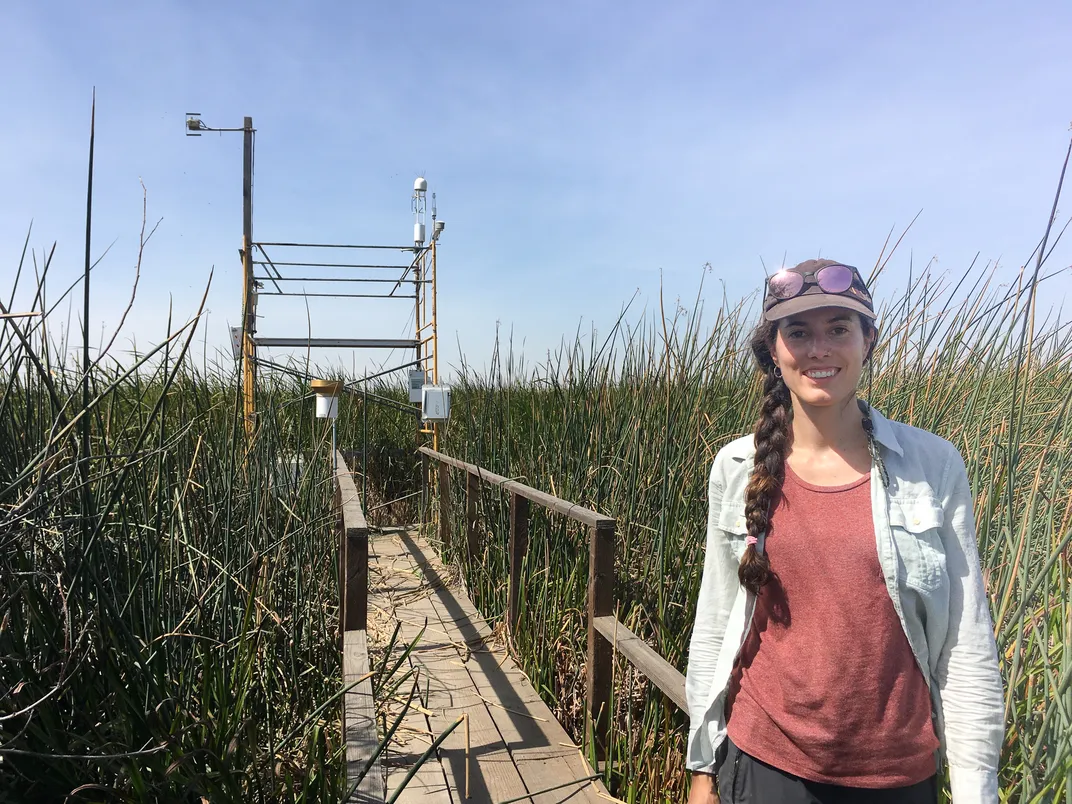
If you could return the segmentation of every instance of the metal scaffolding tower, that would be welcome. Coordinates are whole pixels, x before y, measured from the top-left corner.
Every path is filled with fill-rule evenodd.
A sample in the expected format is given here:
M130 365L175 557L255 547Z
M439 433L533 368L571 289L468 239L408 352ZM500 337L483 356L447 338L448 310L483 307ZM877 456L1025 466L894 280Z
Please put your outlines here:
M445 227L443 221L437 220L434 193L432 205L432 234L426 239L427 182L422 176L415 181L413 191L414 245L371 245L254 241L252 219L255 130L250 117L245 117L242 128L212 128L204 124L197 113L187 113L186 135L199 137L202 132L243 132L243 234L240 254L243 267L242 326L232 328L232 344L242 367L243 408L247 434L253 435L257 424L256 381L258 364L272 364L258 358L258 347L381 349L413 350L413 359L377 373L376 377L411 367L420 371L421 384L439 385L437 337L436 254L438 240ZM258 303L261 296L368 299L410 302L413 306L415 326L413 338L258 337ZM437 445L437 426L423 426L420 407L414 407L419 433L432 435L434 449ZM325 256L321 260L303 260L289 257L309 249ZM324 283L325 292L309 292L295 284ZM344 283L355 292L331 292L340 283Z

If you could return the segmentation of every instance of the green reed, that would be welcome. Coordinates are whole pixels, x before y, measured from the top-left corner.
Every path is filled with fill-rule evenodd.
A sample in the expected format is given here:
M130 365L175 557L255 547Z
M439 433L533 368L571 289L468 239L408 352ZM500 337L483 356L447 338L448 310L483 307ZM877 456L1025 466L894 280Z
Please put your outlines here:
M190 353L197 316L148 353L102 357L89 372L90 404L81 407L82 372L65 359L66 345L52 337L50 316L3 322L0 332L0 801L66 801L334 801L345 796L344 748L340 731L341 693L336 519L333 512L328 429L314 420L307 386L292 378L261 372L256 436L248 440L242 427L237 375L230 361L197 367ZM82 422L89 422L90 455L83 455L76 434ZM38 309L49 309L43 279L32 292ZM376 683L394 683L383 673Z

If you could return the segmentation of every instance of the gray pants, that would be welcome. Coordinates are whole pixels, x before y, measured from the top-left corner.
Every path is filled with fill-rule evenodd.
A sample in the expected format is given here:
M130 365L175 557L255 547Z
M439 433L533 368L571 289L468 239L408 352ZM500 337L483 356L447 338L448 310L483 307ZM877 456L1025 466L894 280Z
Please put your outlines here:
M812 782L782 771L743 752L727 738L722 760L718 767L718 792L722 804L937 804L937 776L909 786L885 789L859 788Z

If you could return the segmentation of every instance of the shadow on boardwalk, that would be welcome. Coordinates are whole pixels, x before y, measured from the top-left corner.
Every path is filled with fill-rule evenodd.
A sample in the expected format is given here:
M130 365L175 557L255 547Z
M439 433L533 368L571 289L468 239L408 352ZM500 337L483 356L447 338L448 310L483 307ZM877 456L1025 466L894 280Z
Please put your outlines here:
M613 801L591 768L524 675L505 651L493 647L491 630L458 583L453 582L432 546L413 528L385 528L371 537L369 551L369 642L384 646L397 624L401 624L398 643L405 646L425 632L408 659L418 678L420 705L409 712L383 760L388 796L397 788L414 762L436 737L465 715L467 720L444 740L436 757L419 769L399 798L399 802L498 804L514 800L541 803ZM396 708L400 711L408 689Z

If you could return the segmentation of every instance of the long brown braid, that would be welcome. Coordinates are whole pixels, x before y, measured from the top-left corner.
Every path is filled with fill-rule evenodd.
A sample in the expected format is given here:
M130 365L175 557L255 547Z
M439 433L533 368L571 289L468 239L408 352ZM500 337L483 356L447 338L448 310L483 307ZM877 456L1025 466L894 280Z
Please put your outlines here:
M771 353L777 333L778 322L764 322L753 331L750 342L754 357L763 376L763 398L754 436L756 449L752 474L746 490L745 518L748 536L757 539L768 531L771 517L781 493L793 414L790 392L774 362ZM749 544L745 549L738 571L739 582L747 589L758 596L762 586L769 582L772 573L768 555L755 544ZM861 402L860 406L871 455L881 468L883 481L887 482L886 473L873 438L873 429L868 406ZM877 338L876 326L868 317L859 316L865 337L874 336L864 362L870 361Z

